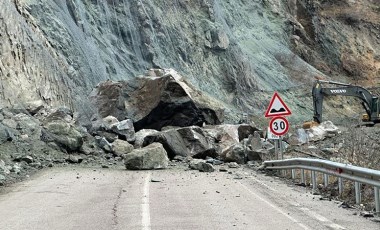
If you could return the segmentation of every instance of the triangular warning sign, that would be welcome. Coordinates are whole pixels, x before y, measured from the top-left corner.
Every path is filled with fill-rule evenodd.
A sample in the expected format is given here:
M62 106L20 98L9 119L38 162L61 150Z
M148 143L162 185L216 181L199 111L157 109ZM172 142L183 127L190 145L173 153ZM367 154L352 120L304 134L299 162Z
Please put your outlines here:
M280 97L278 93L276 92L275 92L270 102L265 114L265 117L269 117L282 116L291 115L291 111Z

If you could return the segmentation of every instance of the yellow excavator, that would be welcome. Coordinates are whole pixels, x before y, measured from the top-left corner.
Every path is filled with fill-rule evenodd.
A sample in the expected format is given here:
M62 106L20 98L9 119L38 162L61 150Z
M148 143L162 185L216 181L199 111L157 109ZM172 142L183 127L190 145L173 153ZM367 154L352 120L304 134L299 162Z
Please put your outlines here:
M379 101L378 97L373 95L366 89L362 87L354 85L337 82L320 80L315 80L312 90L313 103L314 113L314 122L308 122L304 123L304 128L309 128L316 125L320 124L322 121L322 110L323 100L325 96L334 96L338 95L345 96L352 96L361 99L364 108L366 112L362 117L362 121L369 125L373 125L376 123L380 123L379 109L380 109ZM329 87L325 87L325 85L330 85Z

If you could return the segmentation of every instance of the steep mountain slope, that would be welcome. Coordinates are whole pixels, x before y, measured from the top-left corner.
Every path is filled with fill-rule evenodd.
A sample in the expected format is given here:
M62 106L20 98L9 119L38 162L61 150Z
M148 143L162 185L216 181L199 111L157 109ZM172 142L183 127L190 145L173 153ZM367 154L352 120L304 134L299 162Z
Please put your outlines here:
M176 0L172 1L152 0L64 0L3 0L0 4L0 57L1 105L23 106L39 100L51 105L64 105L89 114L92 108L87 99L90 92L100 81L130 79L150 68L174 68L196 86L224 103L230 120L235 120L243 112L260 115L265 108L274 90L280 91L294 112L293 120L305 120L305 116L311 119L311 82L317 78L322 78L354 82L375 86L379 83L380 9L376 0L336 0L332 1L318 0L238 0L234 1L210 0ZM341 114L348 112L340 109ZM349 115L357 114L355 110Z

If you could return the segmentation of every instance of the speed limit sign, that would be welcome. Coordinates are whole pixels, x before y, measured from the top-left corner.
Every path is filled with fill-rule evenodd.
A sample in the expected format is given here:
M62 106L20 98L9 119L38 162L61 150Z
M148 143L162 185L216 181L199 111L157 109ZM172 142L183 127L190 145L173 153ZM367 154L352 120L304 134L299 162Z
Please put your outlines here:
M272 118L269 124L270 129L272 133L279 136L283 135L287 133L289 128L289 124L288 120L284 117L276 117Z

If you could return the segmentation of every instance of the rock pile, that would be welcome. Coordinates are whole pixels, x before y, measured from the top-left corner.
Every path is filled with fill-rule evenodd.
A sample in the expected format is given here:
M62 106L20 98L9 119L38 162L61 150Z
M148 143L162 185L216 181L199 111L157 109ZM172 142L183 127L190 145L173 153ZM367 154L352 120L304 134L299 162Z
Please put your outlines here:
M151 70L149 76L140 77L133 81L113 82L109 81L100 83L91 97L99 113L94 115L92 119L84 123L79 119L80 115L65 107L52 108L42 103L32 103L24 109L4 108L0 109L0 183L10 177L25 174L34 169L39 169L45 167L51 167L55 164L100 164L105 167L124 163L126 168L134 170L159 169L168 168L170 160L188 159L191 168L204 172L214 171L213 165L221 164L225 162L247 163L247 161L260 161L263 147L260 138L259 129L251 125L246 124L232 125L222 125L223 117L223 109L217 101L212 100L195 89L173 70ZM260 144L259 148L254 144L253 138L257 139Z
M301 128L297 130L296 135L293 135L290 139L291 144L296 145L304 144L310 142L314 142L323 140L326 138L335 136L341 132L338 127L334 125L331 121L325 121L320 124L306 129Z

